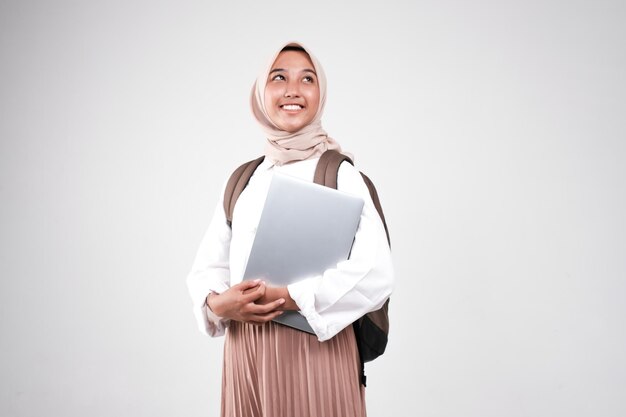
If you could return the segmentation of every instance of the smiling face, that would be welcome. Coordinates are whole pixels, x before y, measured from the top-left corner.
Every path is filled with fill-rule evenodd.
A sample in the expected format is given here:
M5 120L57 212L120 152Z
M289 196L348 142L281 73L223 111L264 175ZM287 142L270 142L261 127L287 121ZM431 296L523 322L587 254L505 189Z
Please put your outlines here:
M269 73L264 94L265 107L268 115L274 124L282 130L292 133L297 131L310 123L314 118L317 112L320 100L320 91L316 72L310 58L305 52L288 50L280 53L276 59Z

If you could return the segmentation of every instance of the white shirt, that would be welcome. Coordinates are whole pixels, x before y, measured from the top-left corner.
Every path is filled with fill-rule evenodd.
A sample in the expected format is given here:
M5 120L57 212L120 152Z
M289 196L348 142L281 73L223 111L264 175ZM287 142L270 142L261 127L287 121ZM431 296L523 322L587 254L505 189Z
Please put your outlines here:
M360 196L365 202L349 259L317 276L305 277L287 287L289 293L312 328L320 341L328 340L366 313L380 308L391 294L393 283L393 270L390 251L382 222L374 206L368 190L358 170L348 163L342 163L338 175L338 190ZM206 297L210 292L221 293L242 280L273 172L279 172L312 182L318 158L275 167L267 158L257 169L237 201L233 215L232 229L227 225L223 205L223 192L212 219L201 243L187 281L200 331L211 336L223 335L229 321L215 315L206 305Z

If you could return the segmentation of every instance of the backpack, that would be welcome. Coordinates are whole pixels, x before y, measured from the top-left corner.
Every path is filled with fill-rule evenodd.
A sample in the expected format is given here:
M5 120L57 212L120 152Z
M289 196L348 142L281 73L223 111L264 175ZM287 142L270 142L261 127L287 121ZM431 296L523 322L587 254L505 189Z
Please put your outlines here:
M388 340L389 325L388 312L389 298L380 309L366 314L353 323L361 366L360 378L362 384L366 386L366 378L364 372L364 364L375 359L384 353ZM232 227L232 218L236 202L246 186L257 167L263 162L264 156L245 163L236 169L228 180L224 195L224 208L228 226ZM315 183L336 189L339 166L345 161L353 165L353 161L347 156L333 150L328 150L322 154L317 164L314 176ZM378 195L373 183L366 175L361 172L362 177L368 189L376 209L383 223L388 243L391 247L388 229Z

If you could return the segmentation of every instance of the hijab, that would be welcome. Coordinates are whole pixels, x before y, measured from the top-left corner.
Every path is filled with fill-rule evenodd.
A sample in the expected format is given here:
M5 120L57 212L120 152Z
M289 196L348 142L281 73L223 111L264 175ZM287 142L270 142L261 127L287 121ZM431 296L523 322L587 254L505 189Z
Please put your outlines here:
M290 42L285 44L276 52L260 74L253 86L251 94L251 106L253 114L266 136L265 156L270 159L277 165L282 165L294 162L318 157L327 150L332 149L342 152L340 145L324 131L321 125L321 120L326 98L326 79L324 71L319 62L309 50L299 42ZM288 132L281 129L273 123L268 114L265 105L265 89L269 74L275 61L282 50L288 46L301 47L307 53L317 75L320 97L317 112L311 122L295 132Z

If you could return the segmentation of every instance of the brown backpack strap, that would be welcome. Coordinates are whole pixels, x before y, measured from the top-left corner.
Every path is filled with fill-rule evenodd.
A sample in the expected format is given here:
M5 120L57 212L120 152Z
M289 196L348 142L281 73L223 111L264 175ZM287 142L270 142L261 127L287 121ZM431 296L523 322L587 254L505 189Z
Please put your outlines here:
M347 161L353 165L353 161L349 157L334 150L326 150L321 156L317 164L314 176L314 182L317 184L326 186L337 190L337 179L339 167L343 161Z
M264 155L254 160L244 163L233 172L228 180L224 195L223 204L228 226L232 226L232 219L235 205L240 195L248 183L252 175L256 169L264 160Z
M349 157L334 150L328 150L322 154L318 162L314 176L314 183L332 188L337 189L337 185L338 171L340 166L343 161L347 161L353 165L353 161ZM372 181L366 175L361 172L361 175L368 189L376 209L383 223L385 230L389 246L391 246L389 233L382 207L375 187Z
M371 197L373 201L375 207L383 223L387 238L389 246L391 247L391 245L389 233L385 218L381 204L378 196L377 191L372 181L364 174L361 171L360 173L369 191Z

